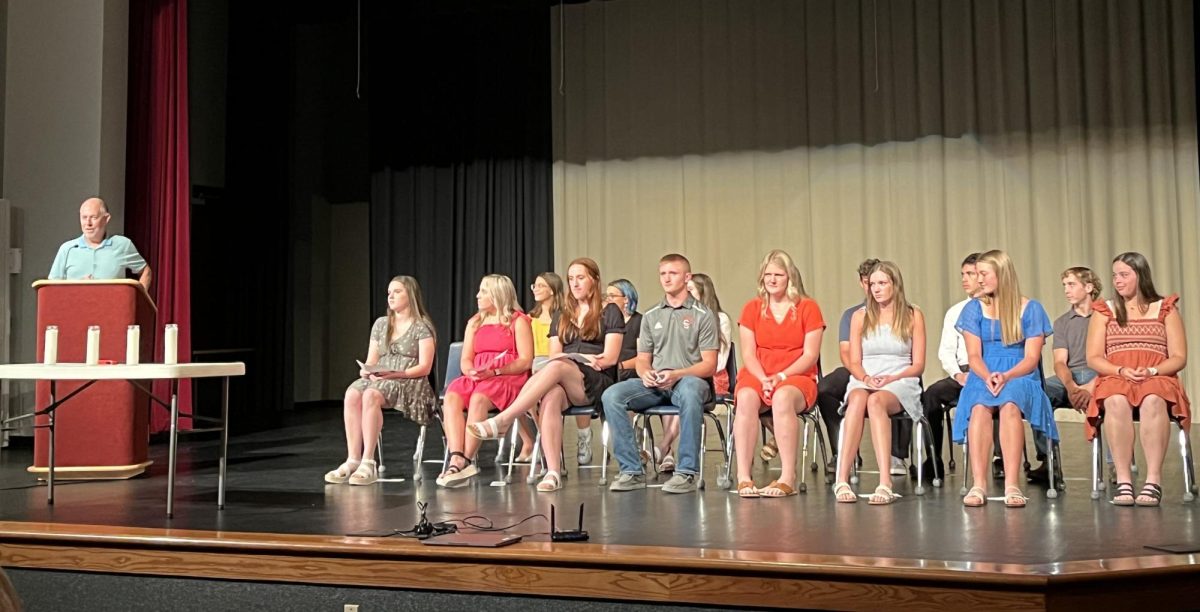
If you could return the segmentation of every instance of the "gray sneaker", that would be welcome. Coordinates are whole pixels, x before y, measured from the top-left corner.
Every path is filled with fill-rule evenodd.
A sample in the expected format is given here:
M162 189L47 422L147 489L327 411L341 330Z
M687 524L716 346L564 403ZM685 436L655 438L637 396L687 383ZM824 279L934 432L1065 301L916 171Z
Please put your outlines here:
M692 492L697 490L696 476L693 474L686 474L677 472L662 486L662 491L666 493L685 493Z
M643 474L633 474L621 473L610 487L609 491L620 492L637 490L646 488L646 482Z

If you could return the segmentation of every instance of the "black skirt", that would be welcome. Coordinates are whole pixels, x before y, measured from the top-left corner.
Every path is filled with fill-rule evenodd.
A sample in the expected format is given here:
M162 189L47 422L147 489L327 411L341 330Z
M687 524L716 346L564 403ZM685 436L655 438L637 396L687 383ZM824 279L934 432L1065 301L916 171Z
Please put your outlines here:
M587 404L597 404L605 390L614 383L616 368L609 368L599 371L583 363L572 361L582 374L584 391L586 398Z

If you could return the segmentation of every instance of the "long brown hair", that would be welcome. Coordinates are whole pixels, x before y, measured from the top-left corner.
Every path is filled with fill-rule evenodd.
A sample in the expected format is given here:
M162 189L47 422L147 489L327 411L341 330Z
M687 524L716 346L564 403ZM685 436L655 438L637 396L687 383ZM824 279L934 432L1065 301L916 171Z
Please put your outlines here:
M571 268L577 265L583 267L592 282L591 295L587 297L588 311L581 324L576 324L579 308L579 302L571 291L566 291L566 304L559 318L559 325L558 336L564 343L573 340L577 337L586 340L595 340L601 337L601 311L603 304L600 289L605 286L601 283L598 264L592 259L585 257L580 257L571 261L567 268L568 280L571 274Z
M550 304L548 314L552 317L557 314L560 314L564 307L566 302L564 291L564 284L562 278L554 272L545 272L539 275L534 279L540 279L546 282L553 294ZM535 297L535 304L527 313L533 318L541 317L543 306L542 302L537 302Z
M720 322L720 315L723 311L712 280L709 275L702 273L693 273L691 280L699 295L699 300L706 308L712 312L718 323ZM729 346L730 340L720 328L718 324L719 347L723 350Z
M913 307L907 302L903 278L897 265L890 261L880 261L875 264L867 275L868 281L875 272L883 272L893 284L893 296L892 300L893 318L891 325L892 334L904 342L911 341L914 323ZM864 337L880 324L881 314L881 308L878 302L873 298L867 300L863 332Z
M982 302L989 305L995 304L995 313L1000 324L1002 342L1006 345L1016 344L1025 338L1021 323L1022 297L1015 266L1010 257L1003 250L990 250L981 255L977 264L986 264L994 269L997 279L997 288L993 294L980 296Z
M1120 261L1132 268L1138 278L1137 294L1143 305L1147 307L1156 301L1162 300L1163 296L1158 293L1153 283L1150 265L1144 255L1137 252L1125 252L1114 258L1113 263ZM1113 311L1119 326L1126 327L1128 320L1128 315L1125 304L1125 299L1117 293L1114 285Z
M413 277L405 275L397 275L389 281L389 285L394 282L399 283L403 286L408 296L409 310L414 320L423 322L434 336L436 341L436 330L423 301L423 295L417 280ZM387 333L385 337L385 346L390 346L395 323L395 314L389 307L386 312L387 320Z

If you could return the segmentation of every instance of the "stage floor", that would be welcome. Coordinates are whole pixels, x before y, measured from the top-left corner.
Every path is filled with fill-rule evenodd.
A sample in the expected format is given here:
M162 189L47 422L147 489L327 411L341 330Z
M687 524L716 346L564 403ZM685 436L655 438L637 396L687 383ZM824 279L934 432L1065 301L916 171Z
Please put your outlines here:
M551 502L560 510L560 526L573 526L580 502L586 504L585 524L593 543L921 560L965 563L1041 564L1163 554L1143 547L1148 544L1200 543L1195 504L1183 504L1181 464L1174 445L1166 460L1164 504L1159 509L1120 507L1090 499L1089 451L1079 424L1063 424L1067 491L1056 500L1045 499L1045 487L1028 485L1029 506L1011 511L995 500L982 509L963 508L959 495L963 465L940 490L930 487L922 498L912 494L912 480L897 478L897 492L905 496L892 506L838 505L818 474L810 474L809 492L792 498L743 500L714 486L721 454L706 453L708 489L694 494L668 495L657 489L613 494L598 485L600 469L575 470L573 457L567 457L571 472L561 492L546 494L525 483L528 467L516 467L512 485L490 486L503 474L493 464L495 443L483 446L481 474L465 488L440 489L433 482L440 467L425 463L420 484L410 479L417 428L397 415L388 415L385 436L388 477L405 479L364 487L324 484L322 475L345 458L340 409L332 406L295 411L275 430L230 438L227 507L219 512L216 505L217 440L182 440L174 519L165 517L166 444L153 445L149 475L126 481L61 483L53 506L46 505L45 490L25 469L33 456L29 447L0 450L0 520L237 532L333 535L411 527L417 519L416 501L429 501L429 519L436 521L482 515L500 527L537 514L548 514ZM545 541L549 522L536 517L509 531ZM426 457L441 457L440 436L431 431ZM755 476L760 485L770 479L767 468L756 461ZM861 492L873 490L877 476L864 472ZM869 441L864 446L864 460L873 466ZM596 435L596 463L601 457Z

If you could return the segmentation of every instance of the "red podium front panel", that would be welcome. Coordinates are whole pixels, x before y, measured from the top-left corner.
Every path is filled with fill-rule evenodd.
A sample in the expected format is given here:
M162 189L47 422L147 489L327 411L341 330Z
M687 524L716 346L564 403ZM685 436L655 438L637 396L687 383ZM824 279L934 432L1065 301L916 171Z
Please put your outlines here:
M149 396L126 381L98 381L63 404L56 412L56 476L68 478L128 477L142 472L147 464ZM58 363L83 363L86 359L87 330L92 324L101 327L100 360L125 363L128 325L140 325L140 361L153 361L155 339L157 335L154 306L141 285L131 280L108 281L40 281L34 284L38 299L37 332L37 361L44 362L45 328L53 324L58 327ZM48 463L48 431L39 427L35 432L34 472L44 472ZM50 403L50 382L40 380L36 386L36 406L40 411ZM61 399L85 384L76 380L55 383L55 397ZM46 424L47 416L38 416L35 423Z

